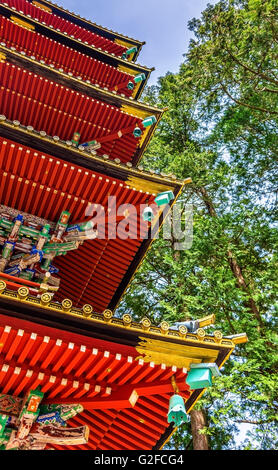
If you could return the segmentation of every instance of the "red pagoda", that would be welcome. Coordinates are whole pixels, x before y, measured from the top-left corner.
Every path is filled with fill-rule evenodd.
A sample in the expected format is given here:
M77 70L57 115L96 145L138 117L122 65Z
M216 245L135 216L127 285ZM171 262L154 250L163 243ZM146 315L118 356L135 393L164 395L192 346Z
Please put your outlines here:
M152 70L135 62L144 43L99 26L48 1L8 0L0 3L0 321L0 450L80 449L85 450L138 450L161 449L179 424L186 421L191 409L238 344L246 340L245 334L224 338L219 331L207 335L204 327L214 322L214 315L171 329L166 321L155 327L147 318L135 323L128 313L119 318L114 313L159 229L188 180L180 181L173 175L160 175L142 168L139 163L164 111L138 101Z

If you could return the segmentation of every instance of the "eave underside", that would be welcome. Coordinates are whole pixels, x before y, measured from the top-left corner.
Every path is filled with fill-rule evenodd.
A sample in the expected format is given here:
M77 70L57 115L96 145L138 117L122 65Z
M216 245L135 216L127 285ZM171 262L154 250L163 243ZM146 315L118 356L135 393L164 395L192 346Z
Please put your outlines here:
M0 385L1 393L22 397L26 391L40 385L45 395L45 403L82 403L84 411L68 422L73 426L87 425L91 429L88 444L66 449L101 450L147 450L161 446L173 427L167 423L169 399L172 394L171 379L173 375L187 404L191 397L196 401L202 390L191 393L185 383L186 369L145 362L137 359L138 354L136 350L137 338L127 330L117 334L118 339L109 336L109 330L104 334L107 325L103 325L104 340L93 338L94 334L93 323L82 335L59 328L59 319L54 329L33 321L31 314L24 319L19 319L17 315L10 316L0 300ZM217 363L223 363L223 350L226 357L230 354L230 349L215 345L211 350L211 357L218 356ZM135 406L123 402L133 388L138 391L139 397ZM202 346L199 342L195 347L198 353L196 357L191 346L192 357L187 356L188 361L201 362ZM59 445L51 448L62 449ZM125 344L128 337L130 345ZM141 332L140 337L147 336ZM82 319L79 326L82 328Z
M103 50L121 57L126 48L119 44L118 44L111 40L101 36L95 33L69 21L53 13L51 13L38 7L34 4L25 0L5 0L4 3L17 12L23 14L27 20L32 18L44 24L62 32L68 34L76 39L80 40Z
M54 13L59 16L94 32L113 41L120 41L120 43L127 44L128 47L133 46L137 46L137 52L133 55L132 60L133 62L137 59L142 47L145 43L144 41L140 41L133 38L128 37L124 35L106 28L88 20L89 19L82 18L78 15L74 13L69 11L58 5L47 1L43 0L39 2L48 8ZM27 0L31 2L33 0Z
M72 214L71 223L87 220L86 212L91 204L101 204L107 213L108 207L108 196L115 196L117 200L117 209L121 203L132 204L139 210L135 216L130 215L130 239L125 239L125 228L117 228L117 238L107 239L107 225L99 225L99 239L86 241L79 249L64 256L56 259L55 265L60 269L62 284L56 298L68 297L77 305L91 303L97 311L102 311L109 306L129 268L142 244L147 246L149 241L139 237L142 229L140 205L153 201L153 196L130 188L123 182L114 178L106 178L95 172L87 170L79 166L65 163L52 156L36 152L30 148L19 145L0 137L1 153L1 179L0 200L1 204L48 220L56 222L63 210L67 210ZM148 234L148 224L144 223L143 234Z

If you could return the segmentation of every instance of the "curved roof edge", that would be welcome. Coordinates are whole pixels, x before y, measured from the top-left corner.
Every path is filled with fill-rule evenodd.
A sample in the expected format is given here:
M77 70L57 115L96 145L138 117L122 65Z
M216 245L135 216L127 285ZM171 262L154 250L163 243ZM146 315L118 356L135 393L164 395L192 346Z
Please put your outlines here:
M92 31L100 34L105 37L109 39L117 39L122 41L131 46L136 44L137 48L137 52L134 55L132 60L136 61L141 51L142 47L145 43L145 41L141 41L130 37L121 33L112 30L102 26L86 18L82 17L78 14L67 9L53 2L46 0L38 0L37 2L51 9L52 12L66 19L71 21L80 26L82 26ZM31 3L33 3L32 0L27 0Z

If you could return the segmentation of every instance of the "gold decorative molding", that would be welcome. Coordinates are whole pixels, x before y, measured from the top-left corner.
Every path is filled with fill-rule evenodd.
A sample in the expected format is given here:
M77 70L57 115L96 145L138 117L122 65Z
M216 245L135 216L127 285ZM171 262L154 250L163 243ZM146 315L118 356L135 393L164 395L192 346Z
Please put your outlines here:
M210 315L198 320L200 327L201 328L215 323L215 316L216 315L212 314ZM192 181L190 177L190 182Z
M27 287L23 286L19 288L17 292L19 298L23 300L27 298L29 295L29 289Z
M131 105L133 104L123 104L121 107L121 111L127 114L135 116L141 119L144 119L150 116L150 110L146 109L138 109L133 106Z
M62 302L62 307L63 311L68 312L71 310L72 306L72 301L69 299L64 299Z
M122 64L118 65L118 71L124 72L130 75L136 76L137 72L132 68L127 65L123 65Z
M49 13L52 13L52 9L51 8L46 6L35 0L33 0L32 3L32 4L41 9Z
M90 316L93 312L93 307L91 305L87 304L82 307L82 309L83 313L86 318L90 317Z
M6 285L5 281L1 280L0 283L0 294L1 294L5 291L6 287Z
M131 315L127 314L124 314L122 318L123 321L125 326L130 326L132 323L132 319Z
M40 299L41 303L43 306L47 306L50 302L52 298L52 296L48 293L47 292L42 294Z
M171 190L172 188L161 184L139 178L130 175L126 181L126 184L132 188L133 188L140 191L141 190L144 192L148 192L151 194L158 194L161 192Z
M106 322L110 322L112 320L113 316L113 312L111 310L107 309L105 311L104 309L103 316Z
M215 362L217 358L219 351L218 349L211 349L203 347L203 343L199 348L198 344L194 345L184 344L179 345L175 343L166 342L159 340L140 337L139 339L141 340L136 348L137 352L141 354L139 358L144 360L147 363L154 362L155 364L159 364L163 363L167 366L175 366L179 368L184 368L190 369L190 364L203 362Z
M15 16L11 16L10 19L12 22L20 26L29 30L33 31L35 30L35 26L32 25L25 21Z
M214 333L214 337L217 342L220 342L222 340L223 336L222 332L221 332L217 330L215 330Z
M232 337L225 337L220 340L211 335L206 335L201 341L195 333L186 333L184 326L178 330L171 329L167 322L162 322L159 327L152 325L149 319L145 317L139 322L133 322L132 317L128 314L124 314L122 318L114 317L114 313L110 310L106 310L102 313L96 313L91 305L87 304L81 308L73 307L71 299L65 299L60 303L52 300L52 295L47 292L41 294L39 298L29 294L29 289L24 286L19 287L18 291L8 290L5 281L1 279L1 272L0 275L0 297L13 301L35 306L41 309L77 317L82 321L105 324L109 323L115 327L127 330L128 329L135 331L140 335L147 333L162 339L161 340L149 339L139 336L140 341L137 352L147 357L148 347L152 354L157 356L164 355L162 363L169 361L169 354L174 351L180 351L177 355L181 354L181 361L183 361L183 356L190 350L194 350L199 347L202 352L202 358L206 357L208 362L212 362L220 347L232 352L236 344L242 343L247 341L247 334L235 335L235 342ZM174 339L174 343L165 342L165 338ZM198 357L192 356L192 360L198 361ZM163 344L164 350L160 349ZM210 347L206 348L206 343Z
M170 326L168 322L164 321L162 321L160 325L160 329L163 334L167 334L170 328Z
M247 342L248 340L247 334L245 333L240 333L242 334L237 334L227 338L230 340L230 339L232 340L234 344L243 344ZM222 341L226 341L228 339L226 338Z

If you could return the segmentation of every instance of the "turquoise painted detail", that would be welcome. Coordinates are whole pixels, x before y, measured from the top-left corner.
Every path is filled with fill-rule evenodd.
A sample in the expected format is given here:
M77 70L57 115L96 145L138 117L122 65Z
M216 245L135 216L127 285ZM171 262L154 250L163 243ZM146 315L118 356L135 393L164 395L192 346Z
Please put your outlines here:
M141 73L137 75L134 78L134 82L137 83L138 83L145 80L146 79L146 75L143 73Z
M183 423L188 422L188 417L186 413L185 406L183 398L180 395L176 394L170 398L169 403L168 419L168 423L174 422L175 426L179 426Z
M151 221L154 217L154 215L152 209L150 207L146 207L143 212L143 220L146 221Z
M127 85L127 89L132 90L134 89L134 83L130 81L129 81Z
M155 199L155 203L159 206L166 204L167 204L172 200L174 199L174 195L172 191L167 191L159 194L158 195Z
M130 55L137 52L137 48L138 47L134 46L124 52L122 55L122 59L127 59L129 55Z
M134 132L133 130L133 134L135 138L139 138L142 134L142 132L140 128L139 127L135 127Z
M148 127L156 123L157 121L156 117L154 116L150 116L146 118L142 121L142 123L144 127Z
M190 370L188 374L186 379L186 383L190 386L191 389L198 389L210 387L212 384L212 374L210 370L206 368L201 368L203 369L194 369Z
M186 380L186 383L189 385L191 389L199 389L206 388L212 386L212 376L220 376L221 374L218 367L215 363L201 363L199 364L191 364Z
M0 417L0 438L2 438L4 434L5 428L9 418L7 415L1 414Z

